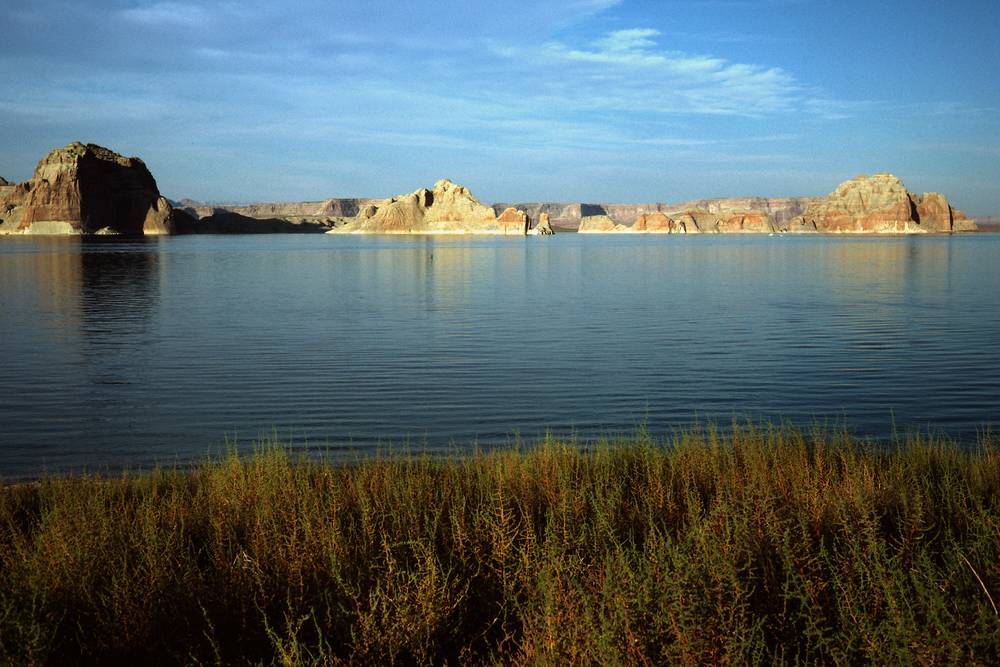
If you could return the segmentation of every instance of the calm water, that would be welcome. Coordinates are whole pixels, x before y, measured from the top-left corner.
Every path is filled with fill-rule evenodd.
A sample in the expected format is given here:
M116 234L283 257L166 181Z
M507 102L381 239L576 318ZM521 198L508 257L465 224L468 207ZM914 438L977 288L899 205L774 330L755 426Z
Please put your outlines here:
M301 236L204 236L129 241L0 238L0 476L32 476L46 470L132 466L197 459L229 438L245 442L272 431L300 446L353 452L389 442L433 447L477 441L483 446L550 431L589 437L632 431L643 420L653 432L666 433L700 419L732 420L733 415L806 423L815 419L845 422L857 433L886 438L894 425L932 425L971 442L977 429L1000 418L1000 236L873 238L583 236L564 233L547 239Z

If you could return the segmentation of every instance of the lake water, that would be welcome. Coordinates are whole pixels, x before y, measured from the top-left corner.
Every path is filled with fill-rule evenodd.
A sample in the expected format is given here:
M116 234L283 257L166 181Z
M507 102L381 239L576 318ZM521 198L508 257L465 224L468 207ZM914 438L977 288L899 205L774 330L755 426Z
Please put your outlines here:
M0 247L0 475L19 478L57 470L133 467L198 459L230 439L245 443L271 431L298 446L348 453L408 442L413 447L488 446L550 432L589 438L633 431L640 422L659 435L698 421L740 418L845 423L858 434L884 438L897 426L934 427L971 443L977 430L1000 417L1000 235L938 237L597 236L562 234L549 238L298 236L197 236L136 240L3 238Z

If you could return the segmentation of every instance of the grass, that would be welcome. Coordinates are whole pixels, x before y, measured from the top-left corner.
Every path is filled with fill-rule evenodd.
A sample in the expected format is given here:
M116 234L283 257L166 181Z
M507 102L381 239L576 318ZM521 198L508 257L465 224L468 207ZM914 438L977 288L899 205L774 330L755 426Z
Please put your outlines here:
M16 664L336 664L340 663L691 664L797 663L1000 664L1000 442L987 432L972 451L932 435L913 435L883 449L840 432L736 425L724 434L706 426L658 443L644 433L586 450L550 439L530 448L444 459L417 455L378 458L347 465L298 458L273 443L249 456L229 455L188 470L161 470L113 479L91 475L0 487L0 661Z

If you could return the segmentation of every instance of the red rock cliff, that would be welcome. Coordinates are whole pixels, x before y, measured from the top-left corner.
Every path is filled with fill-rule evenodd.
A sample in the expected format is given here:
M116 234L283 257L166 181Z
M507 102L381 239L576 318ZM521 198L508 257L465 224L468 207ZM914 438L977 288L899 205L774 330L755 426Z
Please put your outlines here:
M53 150L40 161L32 178L6 194L0 202L0 231L8 233L35 234L84 234L102 232L132 235L173 233L174 213L166 199L160 196L155 180L140 158L125 157L100 146L75 142L63 148Z

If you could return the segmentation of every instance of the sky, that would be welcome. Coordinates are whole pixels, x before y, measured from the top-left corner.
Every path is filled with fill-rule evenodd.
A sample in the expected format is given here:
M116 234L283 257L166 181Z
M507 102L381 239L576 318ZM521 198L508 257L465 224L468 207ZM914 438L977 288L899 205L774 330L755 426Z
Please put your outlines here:
M38 160L51 149L79 139L143 158L166 196L216 202L312 200L334 197L382 197L414 190L446 177L467 186L483 201L671 202L706 197L821 195L855 174L891 171L913 191L941 191L972 216L1000 213L1000 3L984 0L922 1L701 0L555 0L531 2L344 0L293 3L263 2L0 0L0 72L0 175L16 182L29 178Z

